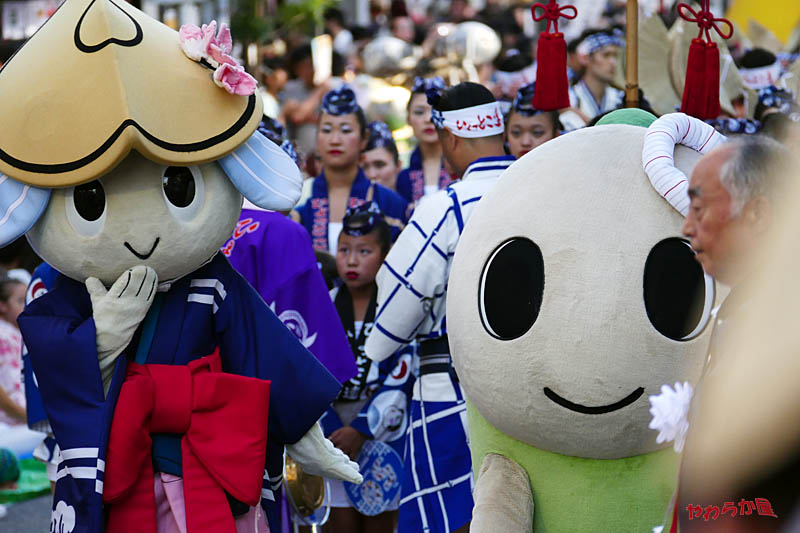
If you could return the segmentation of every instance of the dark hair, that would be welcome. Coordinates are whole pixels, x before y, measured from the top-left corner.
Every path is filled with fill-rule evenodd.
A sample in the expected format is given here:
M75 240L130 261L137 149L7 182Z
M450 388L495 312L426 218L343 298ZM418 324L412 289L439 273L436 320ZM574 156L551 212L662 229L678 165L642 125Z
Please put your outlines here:
M19 238L2 248L0 248L0 265L12 266L10 268L21 268L31 273L42 261L36 254L24 236Z
M776 56L771 52L767 50L759 48L755 48L746 52L740 59L740 68L750 69L763 67L771 65L777 60Z
M344 56L333 50L332 56L332 60L331 71L332 76L341 78L345 74L346 66L346 60Z
M24 288L25 284L20 280L15 278L5 277L0 280L0 302L7 303L11 295L11 289L14 284L21 284Z
M508 50L502 54L495 64L496 69L503 72L518 72L526 68L531 64L531 60L527 55L517 51L517 53L509 53L512 51Z
M359 128L360 134L360 138L364 140L367 136L367 121L366 116L362 108L359 106L356 111L352 113L356 117ZM322 117L322 112L320 115L317 126L319 127Z
M284 58L276 56L277 57L271 57L265 58L262 62L263 67L269 71L273 71L286 68L286 62Z
M295 71L298 64L307 59L312 58L312 50L311 45L308 43L294 49L289 56L288 63L290 76L297 76Z
M463 82L441 92L439 98L433 105L435 109L442 112L463 109L484 104L495 102L496 100L493 94L484 86L480 84L472 82Z
M560 132L565 129L560 120L560 113L557 111L543 111L538 114L546 115L555 132ZM506 129L510 120L513 115L517 114L512 106L506 117Z
M344 16L343 12L339 9L334 7L330 7L325 10L323 14L323 18L326 22L333 21L337 23L341 26L344 26Z
M372 231L366 234L368 235L375 235L381 250L381 253L385 256L387 255L392 245L390 228L388 224L385 220L381 219L376 224Z
M315 253L317 264L328 289L329 290L333 289L339 277L335 258L329 253L327 251L315 249Z

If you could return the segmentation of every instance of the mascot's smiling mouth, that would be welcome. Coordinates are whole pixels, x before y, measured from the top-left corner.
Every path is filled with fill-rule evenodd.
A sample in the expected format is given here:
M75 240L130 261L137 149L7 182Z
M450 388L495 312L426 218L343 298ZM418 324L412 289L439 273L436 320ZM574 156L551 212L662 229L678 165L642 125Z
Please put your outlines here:
M626 397L616 403L605 406L600 406L596 407L586 406L574 403L560 396L547 387L543 389L546 396L555 403L565 408L579 413L596 415L609 413L623 408L635 402L644 392L644 388L640 387Z
M128 242L124 242L124 246L133 254L138 258L142 260L148 259L153 253L160 241L160 237L157 237L150 251L145 254L142 254L136 251Z

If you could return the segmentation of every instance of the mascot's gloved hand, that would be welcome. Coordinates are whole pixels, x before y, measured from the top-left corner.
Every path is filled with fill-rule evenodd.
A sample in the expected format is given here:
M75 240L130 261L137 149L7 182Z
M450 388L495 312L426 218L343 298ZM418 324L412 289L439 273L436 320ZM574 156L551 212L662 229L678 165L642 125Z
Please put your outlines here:
M108 291L99 279L92 277L88 278L85 283L91 300L96 331L98 360L105 390L108 391L116 359L129 344L136 330L145 317L153 301L158 281L156 272L151 267L137 266L124 272L114 283Z
M363 480L357 463L351 461L345 453L338 449L324 436L320 426L317 422L297 443L287 446L287 452L302 468L306 472L310 474L347 481L359 485Z

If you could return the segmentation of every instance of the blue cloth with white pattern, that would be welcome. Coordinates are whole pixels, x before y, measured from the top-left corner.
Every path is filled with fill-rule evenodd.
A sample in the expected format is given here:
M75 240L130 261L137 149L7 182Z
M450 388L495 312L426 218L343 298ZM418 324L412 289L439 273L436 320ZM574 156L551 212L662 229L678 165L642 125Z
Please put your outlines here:
M281 531L280 511L275 504L282 474L284 445L298 441L314 424L338 394L340 384L279 320L250 285L231 266L222 254L217 254L211 262L174 283L162 296L162 305L146 363L183 365L209 354L219 347L225 372L271 380L267 457L262 494L262 503L272 531ZM97 360L96 335L90 298L82 283L60 276L50 292L32 302L18 319L40 387L44 405L63 458L58 470L53 506L55 514L75 513L74 533L102 533L104 529L102 497L107 441L116 402L129 360L136 352L142 327L117 361L108 396L104 392Z

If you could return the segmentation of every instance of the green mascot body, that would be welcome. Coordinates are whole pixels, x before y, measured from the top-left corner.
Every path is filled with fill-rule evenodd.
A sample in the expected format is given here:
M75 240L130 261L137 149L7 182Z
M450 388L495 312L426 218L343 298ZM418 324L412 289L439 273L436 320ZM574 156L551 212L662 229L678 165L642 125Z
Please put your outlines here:
M653 189L640 164L646 129L640 126L609 124L574 132L539 147L511 166L477 207L459 242L449 283L447 316L450 344L455 366L469 401L470 441L477 478L472 533L521 532L649 531L665 522L677 476L679 455L650 429L649 396L659 394L662 385L697 380L711 331L707 326L715 300L714 281L704 276L681 232L683 218ZM682 146L675 149L675 165L688 175L701 154Z

